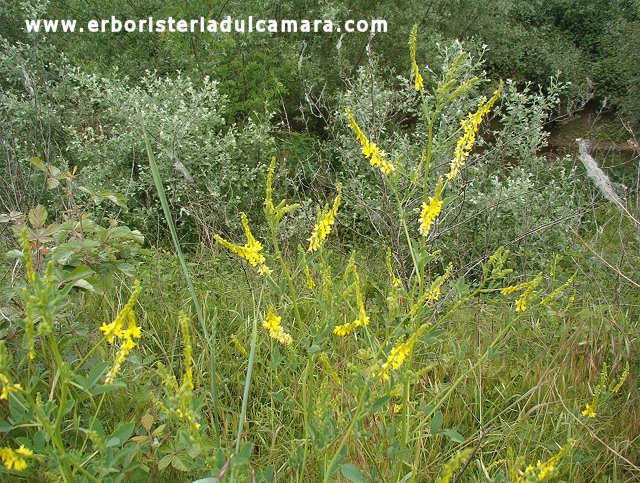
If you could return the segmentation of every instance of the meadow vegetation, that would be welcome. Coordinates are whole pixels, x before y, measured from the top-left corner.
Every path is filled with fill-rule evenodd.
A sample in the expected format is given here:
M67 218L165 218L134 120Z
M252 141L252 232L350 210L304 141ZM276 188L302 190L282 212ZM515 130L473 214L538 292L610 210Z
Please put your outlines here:
M614 44L638 19L627 2L591 2L577 15L569 2L492 2L500 18L513 20L512 27L489 25L489 11L442 1L431 17L412 28L406 11L392 11L405 30L389 33L389 45L376 53L370 37L359 61L353 38L336 50L335 59L319 58L326 39L310 39L307 54L296 52L300 38L211 38L145 37L140 43L99 36L70 45L68 39L25 38L11 17L83 10L71 0L51 3L23 1L0 8L8 30L0 32L0 144L2 148L0 222L0 455L1 481L127 482L148 481L264 481L437 482L632 481L640 478L639 308L640 304L640 148L634 134L638 101L605 81L588 86L582 60L588 56L601 80L618 73L615 82L638 89ZM594 156L604 170L596 175L582 164L576 144L559 153L548 149L549 132L610 95L607 129L590 132ZM539 57L523 59L515 51L546 51L547 62L571 67L570 76L548 75ZM471 15L470 26L487 34L464 39L448 17ZM339 18L347 7L321 2L319 12ZM605 140L627 148L606 154L596 148ZM152 1L139 3L140 11L165 12ZM355 2L353 12L369 15L368 2ZM182 66L166 61L157 52L171 52ZM303 7L298 1L283 6L290 15ZM100 49L117 52L111 60L100 59ZM111 72L113 59L122 60L122 72ZM593 28L593 18L616 29ZM424 32L430 21L438 27L432 36ZM246 2L248 13L261 2ZM205 55L215 48L227 56Z

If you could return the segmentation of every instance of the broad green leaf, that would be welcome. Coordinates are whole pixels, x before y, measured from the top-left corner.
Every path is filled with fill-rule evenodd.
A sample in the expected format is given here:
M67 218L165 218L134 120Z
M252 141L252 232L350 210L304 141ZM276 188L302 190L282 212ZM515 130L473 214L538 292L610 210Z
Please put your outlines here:
M443 422L443 414L439 411L433 415L430 425L430 430L431 434L439 434L441 430Z
M366 480L364 476L357 467L352 464L347 464L342 465L340 469L343 476L348 480L352 482L359 483L364 483Z
M459 443L464 443L465 439L460 433L453 429L444 429L441 434L445 435L448 437L453 441Z
M48 214L46 209L41 205L37 205L36 207L30 210L28 214L28 218L30 223L33 228L42 228L46 221Z

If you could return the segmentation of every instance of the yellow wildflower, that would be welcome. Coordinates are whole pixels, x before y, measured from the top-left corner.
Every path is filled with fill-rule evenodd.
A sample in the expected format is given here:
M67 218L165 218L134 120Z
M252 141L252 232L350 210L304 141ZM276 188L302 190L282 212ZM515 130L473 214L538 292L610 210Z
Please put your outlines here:
M569 278L564 284L557 288L546 297L540 301L540 305L546 305L556 299L566 290L569 285L571 285L575 277L575 274Z
M0 400L7 400L10 393L18 392L23 389L20 384L11 384L9 378L4 374L0 372L0 383L2 383L2 390L0 394Z
M592 404L588 403L587 403L584 410L583 410L581 414L588 417L592 419L596 418L597 414L596 413L595 408Z
M234 244L226 240L217 234L213 236L218 243L233 253L246 260L253 266L258 268L258 273L261 275L270 274L271 270L265 264L265 257L260 253L262 249L262 244L255 239L250 230L247 217L245 213L241 213L241 219L247 241L245 245L242 246Z
M25 458L33 455L33 452L25 447L24 445L20 445L20 447L16 450L6 447L0 448L0 458L8 470L14 470L19 472L27 468L27 464Z
M352 112L348 107L345 111L349 126L354 132L358 141L361 143L363 155L370 160L370 164L378 168L383 174L389 174L395 171L395 166L385 158L386 154L373 142L365 135L357 123Z
M316 285L311 275L311 274L310 270L308 266L305 266L305 271L304 269L306 280L306 284L309 289L313 289L317 286Z
M236 348L242 355L246 357L249 355L248 352L244 346L234 333L233 335L232 333L231 338L231 339L233 343Z
M402 342L402 338L392 349L391 352L388 356L386 361L382 366L382 368L378 375L384 381L388 380L391 370L396 370L400 368L413 349L416 343L422 336L429 326L429 324L423 324L416 330L406 342Z
M615 386L611 387L610 388L611 392L615 394L619 392L628 377L629 373L629 363L627 360L626 363L625 368L619 380Z
M516 301L516 312L525 312L528 307L528 302L536 288L538 287L542 280L542 273L538 273L534 279L517 285L507 287L501 290L501 295L508 295L514 292L523 292Z
M31 244L28 238L26 226L21 230L21 242L23 253L25 260L25 267L27 278L28 283L31 284L35 281L35 270L33 265L31 248Z
M141 337L141 329L137 325L134 311L133 310L135 304L141 291L141 286L139 280L135 280L132 293L128 301L112 323L108 324L104 323L99 329L107 335L107 342L112 345L117 337L120 341L120 346L112 367L107 374L105 382L108 384L114 380L127 356L136 345L133 339L137 339ZM126 318L128 322L126 329L124 327L124 322Z
M192 349L189 316L182 310L179 314L179 321L183 342L183 354L184 364L181 384L179 386L175 375L172 370L168 370L160 363L158 363L158 369L162 377L167 393L167 398L170 404L166 405L161 401L159 401L161 407L164 411L175 414L186 423L191 431L195 431L199 429L200 425L197 414L193 408L193 370Z
M461 466L467 461L469 456L472 452L472 449L465 449L457 452L447 463L441 471L440 476L436 479L434 483L449 483L460 466Z
M133 308L138 298L141 291L140 280L135 280L132 293L128 301L113 321L109 324L103 323L99 330L107 337L107 342L111 345L113 342L115 337L124 338L123 326L125 321L133 312Z
M417 25L418 24L414 25L409 38L409 42L411 62L411 77L414 81L415 90L418 91L422 90L424 83L423 78L420 72L416 59L417 37Z
M389 247L387 248L386 261L387 269L394 287L400 287L401 285L401 280L395 275L392 264L392 257L391 248Z
M275 172L276 162L276 158L272 157L271 163L267 172L264 209L267 218L272 218L276 221L280 221L284 215L294 210L299 207L299 204L290 205L286 205L286 200L283 200L275 207L272 196L273 190L272 185Z
M292 338L289 334L285 332L281 325L281 317L275 315L273 308L269 307L266 317L262 325L264 327L268 330L270 337L276 340L285 345L290 345L292 342Z
M435 196L429 198L429 203L423 202L422 205L422 209L420 219L420 232L423 236L427 236L433 224L438 217L441 211L443 203L441 199L444 184L442 178L440 178L436 186L435 192Z
M184 368L184 372L181 387L192 391L194 387L193 382L193 369L192 349L190 329L189 319L187 315L184 311L181 311L179 315L179 319L183 342L184 350L183 348Z
M458 176L465 163L465 159L469 156L476 139L477 133L480 125L483 119L490 111L493 106L500 96L502 87L502 82L499 87L488 101L481 104L475 113L469 113L467 118L461 121L461 126L463 130L463 136L458 140L454 154L454 158L450 165L450 170L446 177L450 180Z
M337 187L337 194L334 200L332 208L328 211L328 204L325 208L325 212L320 214L318 223L315 225L311 235L307 240L309 241L309 246L308 251L312 252L318 250L330 233L337 214L341 199L341 195L342 185L339 183Z
M567 451L572 446L573 442L569 440L560 450L560 451L545 462L538 460L535 466L531 465L528 466L518 479L519 482L546 481L555 474L557 465Z

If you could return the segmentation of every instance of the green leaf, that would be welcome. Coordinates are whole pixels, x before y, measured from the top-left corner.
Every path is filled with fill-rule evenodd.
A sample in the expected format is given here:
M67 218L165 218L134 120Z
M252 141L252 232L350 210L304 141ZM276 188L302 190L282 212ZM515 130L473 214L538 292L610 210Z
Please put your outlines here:
M453 429L446 429L442 431L442 434L447 436L448 437L453 441L459 443L464 443L465 439L460 433Z
M372 412L377 412L389 402L390 398L389 396L384 396L379 398L374 402L374 403L372 407Z
M48 214L46 209L41 205L37 205L36 207L30 210L28 214L28 218L30 223L33 228L39 228L43 227L46 221Z
M46 166L42 159L39 157L31 157L28 161L35 167L41 171L46 172Z
M441 430L443 422L443 414L439 411L433 415L430 425L430 430L431 434L439 434Z
M130 423L122 423L118 425L118 426L110 436L106 443L106 447L118 446L123 444L130 438L133 433L135 427L134 423L128 422Z
M90 392L93 396L97 395L112 392L126 387L126 383L119 381L110 384L106 384L97 386L91 389Z
M35 434L33 444L34 442L34 450L37 452L42 452L42 451L45 447L47 439L46 435L41 431L39 431Z
M102 361L91 368L89 373L86 377L86 381L87 385L84 389L88 389L98 383L104 373L105 369L111 365L111 362L107 361Z
M4 419L2 418L0 418L0 432L4 433L8 432L12 430L13 426Z
M171 460L174 455L173 454L169 454L160 459L160 460L158 464L158 469L161 471L165 469L171 464Z
M171 463L174 468L178 470L183 472L187 472L189 470L185 463L182 460L178 455L172 455Z
M73 286L79 288L86 290L90 292L94 292L96 291L94 286L86 280L84 279L79 279L73 282Z
M340 469L343 477L352 482L359 483L363 483L366 481L364 475L352 464L343 464Z

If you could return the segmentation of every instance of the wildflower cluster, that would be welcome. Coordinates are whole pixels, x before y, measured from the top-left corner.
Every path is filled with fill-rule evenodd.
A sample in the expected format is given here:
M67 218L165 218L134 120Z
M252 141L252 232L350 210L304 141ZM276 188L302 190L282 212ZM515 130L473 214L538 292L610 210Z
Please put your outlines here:
M479 127L484 117L488 114L495 103L501 95L502 83L489 100L481 104L475 113L470 113L467 118L461 121L461 126L463 130L463 136L458 140L454 154L454 158L450 165L450 170L446 177L451 180L458 176L465 163L466 158L470 155L471 150L475 142Z
M0 458L7 469L19 472L27 468L25 457L30 457L34 453L23 445L20 445L18 449L14 450L8 447L4 447L0 448Z
M416 343L422 336L428 328L430 324L422 324L409 338L406 342L402 342L402 339L393 347L387 359L378 375L383 381L389 380L391 371L399 369L412 351Z
M200 427L193 409L192 398L194 386L193 381L193 368L192 349L189 320L186 312L180 312L179 319L184 347L183 351L184 367L183 375L180 387L177 396L180 402L179 406L176 410L177 415L182 419L186 421L191 429L196 430Z
M311 275L310 269L306 265L304 270L305 274L306 284L309 289L313 289L317 286L316 285Z
M542 273L539 273L533 280L510 286L502 289L501 294L505 296L515 292L523 292L516 301L516 312L525 312L528 307L528 303L533 293L542 281Z
M120 341L120 348L116 357L114 364L107 374L106 381L107 384L113 382L122 365L130 351L136 346L134 339L139 339L141 336L141 330L137 325L135 315L133 308L141 292L141 285L139 280L135 280L132 293L129 299L123 308L116 317L110 324L103 323L99 330L106 336L108 344L113 344L117 337ZM127 326L125 329L125 321L127 321Z
M246 244L242 246L234 244L226 240L219 235L218 234L214 235L215 240L221 245L233 253L246 260L253 266L258 268L258 273L261 275L270 274L271 270L267 266L265 257L260 253L262 249L262 244L255 239L250 230L247 217L245 213L241 213L241 219L247 241Z
M593 398L591 402L586 404L584 409L581 413L582 415L591 419L595 419L597 416L597 411L603 398L607 398L614 394L617 394L624 384L629 374L629 365L627 361L625 368L618 381L619 382L612 381L607 389L607 364L604 362L600 375L599 383L594 392Z
M429 197L428 203L423 201L422 205L420 219L420 232L423 236L427 236L433 224L440 214L443 204L442 199L442 195L444 183L442 178L440 178L436 186L435 192L433 197Z
M0 400L7 400L10 393L18 392L22 389L21 385L16 383L12 385L9 379L4 373L0 373L0 382L2 385L2 390L0 394Z
M349 126L354 132L358 141L361 143L363 155L370 160L370 164L380 169L381 172L385 174L389 174L395 171L395 166L385 158L386 154L373 142L369 140L367 136L363 132L357 123L350 108L346 108L345 113Z
M395 274L392 264L392 255L391 250L388 246L386 254L386 263L389 275L391 279L392 285L395 287L400 287L401 285L401 281Z
M418 91L422 90L424 83L423 78L421 74L416 60L417 40L417 23L413 28L410 35L409 40L410 53L411 61L411 77L414 81L415 90Z
M519 475L518 482L523 483L545 481L552 477L556 472L557 466L562 458L572 445L572 441L568 443L560 449L561 450L544 463L539 459L534 467L534 465L530 465Z
M324 212L320 214L318 223L314 227L311 235L308 239L309 243L308 251L313 252L318 250L330 233L337 214L341 199L342 184L338 184L337 189L337 194L334 200L332 208L328 210L328 205L325 206Z
M290 345L292 342L292 338L290 334L286 333L281 325L281 317L276 315L272 307L269 307L267 313L266 317L262 324L268 331L270 337L276 340L285 345Z
M557 288L546 297L541 300L539 305L547 305L556 299L572 284L575 277L575 274L569 278L566 282Z

